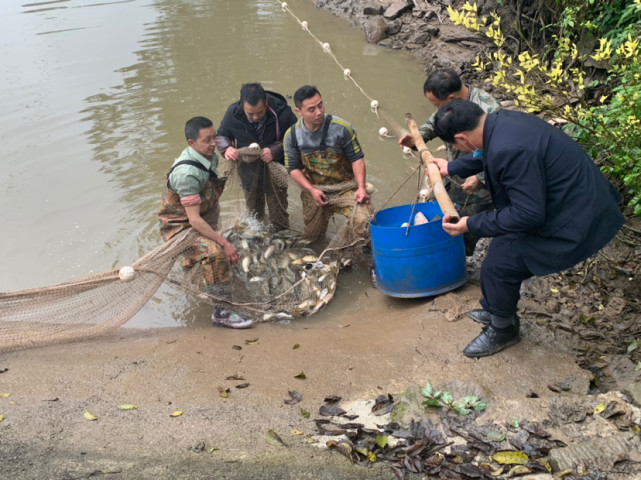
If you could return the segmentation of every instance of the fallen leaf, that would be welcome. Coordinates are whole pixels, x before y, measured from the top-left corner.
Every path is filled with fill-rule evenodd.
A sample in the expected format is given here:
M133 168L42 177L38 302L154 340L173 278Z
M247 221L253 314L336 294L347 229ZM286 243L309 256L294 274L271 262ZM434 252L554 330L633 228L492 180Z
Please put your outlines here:
M305 432L295 429L291 429L290 431L291 435L303 435L304 433Z
M342 398L342 397L335 395L331 395L333 396L328 396L324 398L324 402L331 404L339 402Z
M232 349L237 350L242 350L242 347L238 345L234 345L233 344Z
M342 328L346 328L350 326L350 324L340 324L339 327Z
M323 416L339 416L345 414L346 412L345 410L339 407L330 405L322 405L319 409L319 414Z
M394 401L392 395L388 394L389 395L380 395L376 398L375 403L372 407L371 410L372 413L377 416L381 416L391 412L394 405Z
M516 465L509 470L506 475L507 478L511 478L515 476L528 474L533 472L531 472L531 470L524 465Z
M210 453L214 453L212 452L216 451L220 449L217 447L213 447L208 450L209 452Z
M603 402L595 407L594 408L593 412L596 416L597 415L601 413L606 409L606 406Z
M10 396L12 394L8 393L2 393L1 395L0 393L0 398L6 398Z
M250 385L250 383L243 383L235 386L235 388L239 389L243 389L249 387Z
M318 439L310 436L306 436L301 440L305 443L311 444L318 443L319 441Z
M310 412L302 408L301 409L301 415L305 418L310 418Z
M299 373L293 376L295 377L293 378L306 379L306 376L304 372L301 372Z
M289 391L288 394L290 395L290 399L288 399L284 400L284 403L288 405L294 405L300 402L303 398L301 394L295 390L293 391Z
M550 291L555 294L558 294L559 292L560 291L556 288L551 288Z
M138 406L133 404L122 404L117 406L117 408L121 410L133 410L138 409Z
M298 349L300 346L297 342L292 348L294 349Z
M0 414L0 421L1 423L4 419L4 415Z
M217 388L219 395L220 396L223 398L227 398L230 391L231 390L227 387L223 387L219 386Z
M237 373L226 377L225 380L244 380L246 379L239 374Z
M98 417L97 417L89 412L90 411L86 411L83 416L84 416L84 418L90 421L94 421L98 419Z
M522 452L516 451L499 451L491 455L491 458L495 461L500 464L512 464L525 465L528 463L529 459L528 455Z
M388 443L389 439L387 436L383 435L377 435L376 440L377 445L382 448L384 449L385 447Z
M280 437L274 430L270 429L269 431L268 429L267 442L270 444L276 446L287 446Z
M249 340L245 340L245 344L248 345L253 345L258 344L258 338L254 338L256 339Z
M182 411L176 411L172 413L171 412L170 417L177 417L183 415L184 412Z

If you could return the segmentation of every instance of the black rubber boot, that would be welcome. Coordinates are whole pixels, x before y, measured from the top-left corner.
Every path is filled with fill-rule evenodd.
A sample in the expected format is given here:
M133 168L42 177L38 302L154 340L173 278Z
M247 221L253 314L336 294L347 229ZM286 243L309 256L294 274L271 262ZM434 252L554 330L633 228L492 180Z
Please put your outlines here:
M480 335L467 345L463 351L463 354L468 357L474 358L488 356L514 345L520 341L519 328L514 324L506 328L498 329L490 325L484 327Z

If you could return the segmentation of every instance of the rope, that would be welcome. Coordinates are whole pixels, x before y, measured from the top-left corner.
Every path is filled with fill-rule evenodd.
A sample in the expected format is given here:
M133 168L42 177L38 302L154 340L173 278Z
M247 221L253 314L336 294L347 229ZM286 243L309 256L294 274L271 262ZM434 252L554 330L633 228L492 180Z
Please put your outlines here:
M375 99L364 90L353 77L350 69L345 67L338 59L332 50L330 44L322 41L310 30L308 22L299 18L291 9L286 2L279 2L283 11L288 13L296 20L303 30L307 32L322 49L325 53L329 54L336 64L341 70L345 78L350 80L362 94L366 98L370 101L370 107L372 111L379 118L379 113L390 125L393 130L399 137L408 131L402 127L381 108L379 101ZM379 211L395 196L420 166L412 171L408 177L399 187L383 204L377 211ZM387 132L387 128L383 127L379 130L379 136L383 137L392 138ZM404 152L404 156L409 156L416 157L410 150L409 152Z
M336 64L341 70L345 78L350 80L362 94L366 98L370 101L370 110L379 118L379 112L391 126L397 135L402 135L406 130L401 127L398 123L385 112L381 108L379 101L374 98L366 92L363 88L354 78L350 69L345 67L338 59L331 49L331 45L327 42L322 42L309 28L308 22L299 18L291 9L286 2L278 2L284 11L289 13L314 40L322 49L325 53L329 54ZM382 137L390 137L386 134L381 134Z

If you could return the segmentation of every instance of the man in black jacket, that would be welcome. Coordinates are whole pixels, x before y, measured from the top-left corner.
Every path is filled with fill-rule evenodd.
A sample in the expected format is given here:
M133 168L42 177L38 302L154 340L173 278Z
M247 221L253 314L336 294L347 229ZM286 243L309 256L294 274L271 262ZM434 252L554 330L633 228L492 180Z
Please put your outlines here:
M519 339L519 320L516 314L522 281L534 275L542 276L564 270L590 257L602 248L616 235L624 221L618 205L618 194L581 147L563 132L533 115L505 110L486 115L477 104L463 100L454 100L439 108L435 120L435 130L442 140L454 144L461 150L474 153L449 162L443 159L434 159L442 175L458 175L464 178L484 171L486 183L496 209L461 218L457 223L449 223L447 214L443 220L443 228L452 236L470 232L479 237L493 237L490 248L481 270L482 310L472 310L468 315L486 327L463 351L466 356L475 357L490 355L517 343Z
M298 120L284 97L278 93L265 91L259 83L247 83L242 86L239 100L229 106L217 132L216 142L219 150L226 159L238 162L238 169L246 200L248 210L260 220L264 220L266 203L268 207L270 220L275 230L288 228L289 224L288 212L287 185L286 181L276 181L270 174L269 163L274 161L283 165L283 137L288 128ZM238 149L255 143L260 146L260 161L246 163L242 161Z

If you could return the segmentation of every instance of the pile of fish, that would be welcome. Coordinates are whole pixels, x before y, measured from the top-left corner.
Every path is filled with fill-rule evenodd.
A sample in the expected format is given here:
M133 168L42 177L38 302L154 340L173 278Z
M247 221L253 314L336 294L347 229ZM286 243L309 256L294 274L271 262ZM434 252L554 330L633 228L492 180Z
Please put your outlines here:
M233 303L252 303L261 305L260 309L264 311L263 320L277 318L284 319L313 314L329 303L335 291L338 268L336 262L324 263L300 236L297 232L286 230L272 232L260 222L239 221L223 235L237 248L240 256L239 262L232 267Z

